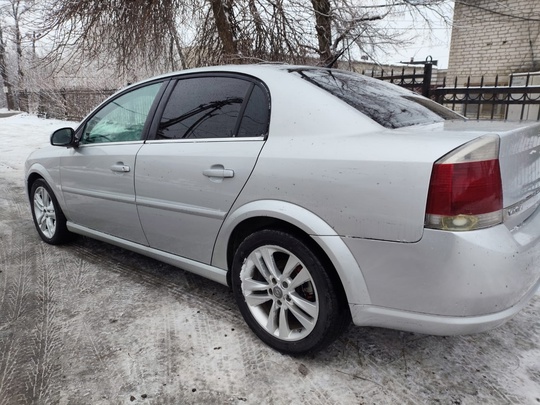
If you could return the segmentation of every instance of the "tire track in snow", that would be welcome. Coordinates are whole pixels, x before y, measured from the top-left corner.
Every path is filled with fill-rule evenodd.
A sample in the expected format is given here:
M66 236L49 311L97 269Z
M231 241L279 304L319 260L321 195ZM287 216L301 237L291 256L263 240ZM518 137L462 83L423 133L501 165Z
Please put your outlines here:
M27 402L32 403L55 403L58 391L53 382L58 381L60 366L57 360L64 344L61 338L61 325L58 314L58 282L58 276L51 265L51 247L40 244L37 249L37 260L36 267L38 272L37 281L38 290L36 296L39 305L37 311L38 315L32 342L32 353L27 374L28 381Z
M126 276L130 279L161 289L173 295L191 308L203 309L212 313L219 312L221 317L236 323L243 321L236 307L232 295L227 292L229 288L188 272L129 251L94 240L85 238L79 240L69 247L84 260L113 272Z
M73 254L73 244L60 247L49 247L54 252L61 252L55 258L58 272L61 276L61 302L63 310L63 333L64 349L61 357L62 373L60 398L62 404L81 403L110 403L125 384L126 376L120 367L116 349L118 336L114 336L110 328L102 326L111 324L111 317L99 305L99 297L106 297L109 290L111 279L106 279L103 283L99 278L101 269L82 257Z
M2 303L0 334L0 349L3 353L0 368L0 381L2 381L0 389L0 396L7 404L18 403L32 403L28 400L29 394L27 373L29 365L28 356L31 347L30 340L35 327L35 322L33 318L33 310L36 305L36 293L33 287L35 283L34 276L36 265L34 246L27 243L25 236L15 232L8 238L8 254L12 259L4 269L6 285Z
M0 405L10 405L11 401L10 396L15 390L15 381L18 362L17 361L19 350L15 343L15 339L13 339L13 334L0 331Z
M158 329L156 335L157 342L156 346L160 349L157 355L157 362L164 370L164 382L157 393L157 396L163 405L173 405L176 403L172 400L175 392L181 392L186 391L183 382L177 377L180 373L180 368L178 358L191 355L184 351L181 347L177 347L179 339L177 335L177 331L175 323L170 314L165 308L161 313L161 322L162 328ZM165 400L160 399L164 396Z
M222 398L229 387L234 383L232 375L224 375L226 361L243 365L243 348L236 349L227 348L227 360L221 359L221 346L225 344L220 338L216 339L216 330L223 329L222 338L226 334L231 335L231 329L239 329L245 325L237 310L233 297L223 286L173 267L125 250L88 239L82 239L69 247L85 261L143 284L155 287L168 293L181 302L183 306L197 310L198 314L190 318L194 328L191 340L196 352L209 354L208 358L196 360L199 369L197 374L201 376L195 383L197 398L215 399ZM175 320L166 318L163 322L165 347L164 351L170 354L166 367L168 385L160 390L164 392L170 392L170 384L180 390L190 390L177 377L178 365L172 366L171 360L180 363L185 360L178 357L178 351L182 349L174 328ZM206 381L208 375L220 375L219 380L210 385ZM263 344L254 337L250 341L255 351ZM239 345L230 338L226 345ZM239 391L238 398L245 396ZM237 358L236 362L230 358ZM119 262L119 256L123 261Z
M9 180L5 181L3 185L0 189L3 197L0 201L0 206L4 206L6 209L0 211L0 220L4 218L10 220L14 218L22 218L31 220L31 215L29 203L26 197L26 192L24 188L23 180L21 177L20 182L14 182Z
M15 263L10 266L6 266L12 278L11 285L8 285L7 292L7 322L12 322L20 318L26 312L29 305L29 298L31 291L32 280L30 270L32 267L32 250L28 250L25 238L21 238L19 241L15 240L10 244L11 258L15 257Z
M11 198L12 193L5 182L0 189L0 314L0 405L10 405L17 401L21 381L20 366L20 351L24 348L19 331L15 324L27 310L30 290L30 283L28 271L27 253L24 245L24 241L20 234L12 230L15 215Z

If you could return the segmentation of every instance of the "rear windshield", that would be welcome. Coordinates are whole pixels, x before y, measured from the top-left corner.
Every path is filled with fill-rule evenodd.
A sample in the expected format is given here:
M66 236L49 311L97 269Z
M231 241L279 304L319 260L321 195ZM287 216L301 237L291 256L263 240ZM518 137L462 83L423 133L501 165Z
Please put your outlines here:
M297 74L305 80L325 90L344 101L362 113L366 115L378 123L388 128L396 128L424 124L429 124L451 119L464 119L460 115L426 98L392 84L354 73L343 71L318 68L300 68L288 70L293 74Z

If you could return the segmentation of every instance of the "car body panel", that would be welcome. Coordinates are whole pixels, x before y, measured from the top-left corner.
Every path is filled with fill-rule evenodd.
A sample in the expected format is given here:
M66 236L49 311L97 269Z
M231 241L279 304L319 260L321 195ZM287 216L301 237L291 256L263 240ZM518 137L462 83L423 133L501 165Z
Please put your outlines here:
M147 241L141 226L135 202L135 192L134 183L136 154L144 143L140 141L131 143L108 143L92 145L84 145L77 148L65 149L63 155L60 159L60 171L62 192L65 202L66 210L65 215L74 223L112 235L145 245Z
M331 225L337 234L343 236L406 242L415 242L421 239L424 229L424 219L428 188L433 162L446 153L474 137L466 135L436 138L432 133L442 126L435 125L396 133L386 130L348 135L329 134L307 137L292 137L285 140L270 136L252 176L233 209L256 199L269 200L284 199L296 205L305 207Z
M454 133L461 133L466 131L480 135L493 134L500 136L500 147L499 158L503 191L503 205L505 209L505 223L510 229L520 224L528 218L540 203L540 123L536 122L523 123L517 122L449 122L445 123L445 130Z
M331 226L313 213L302 207L280 200L257 200L249 203L238 208L227 217L221 229L215 245L212 262L213 266L224 269L228 269L228 259L227 252L229 241L234 230L245 221L254 218L273 218L292 225L296 227L312 237L328 256L332 262L340 278L349 301L365 304L371 303L367 287L362 273L357 262L346 245Z
M505 323L524 309L540 287L540 279L516 305L494 313L474 316L446 316L400 310L372 305L363 305L351 304L350 307L353 323L358 326L365 326L390 328L404 331L443 336L472 334L491 330Z
M137 157L137 175L135 183L140 220L151 247L167 252L186 256L187 258L209 264L215 240L224 219L250 175L264 143L264 138L255 139L234 138L228 139L161 141L151 141L144 145ZM219 170L230 170L230 177L220 177ZM209 169L217 171L216 176L203 174Z
M426 229L423 240L414 244L405 244L348 238L344 240L362 269L373 305L445 316L478 316L497 312L514 306L540 279L538 267L540 260L540 209L520 229L512 233L503 225L481 230L465 232L451 232Z

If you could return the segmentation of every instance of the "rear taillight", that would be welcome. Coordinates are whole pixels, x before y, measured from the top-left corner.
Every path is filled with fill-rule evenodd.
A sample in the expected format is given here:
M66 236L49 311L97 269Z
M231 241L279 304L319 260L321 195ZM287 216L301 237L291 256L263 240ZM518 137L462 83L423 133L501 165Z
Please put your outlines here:
M503 203L501 175L498 157L499 153L499 136L484 136L468 143L453 151L436 162L433 167L427 201L425 226L429 228L458 231L464 231L485 228L501 223Z

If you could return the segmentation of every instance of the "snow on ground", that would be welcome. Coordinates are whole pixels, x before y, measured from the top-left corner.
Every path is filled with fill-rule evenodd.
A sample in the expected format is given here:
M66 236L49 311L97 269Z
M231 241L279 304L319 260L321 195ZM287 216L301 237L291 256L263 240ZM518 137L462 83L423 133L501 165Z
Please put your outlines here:
M48 146L50 133L58 128L77 124L22 115L0 119L0 404L285 404L388 404L540 404L540 296L536 295L528 306L507 324L492 331L470 336L438 337L374 328L352 327L329 348L316 355L295 358L275 352L255 337L243 321L228 289L211 281L113 246L82 237L65 246L50 246L40 240L33 226L23 181L24 160L33 149Z
M21 113L7 118L0 118L0 173L23 175L24 163L29 154L34 150L40 148L50 145L50 136L54 130L64 127L75 127L78 123L58 120L45 119L25 113ZM5 109L0 112L8 112Z

